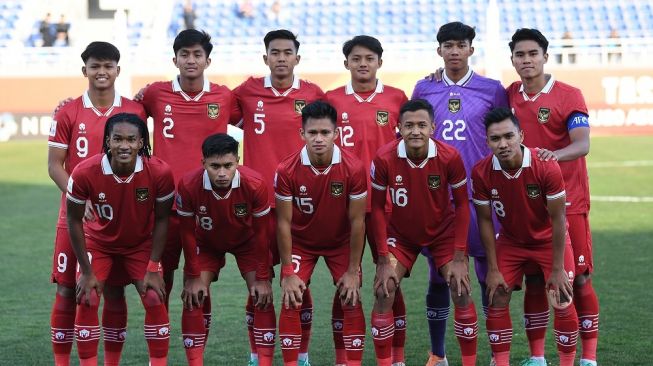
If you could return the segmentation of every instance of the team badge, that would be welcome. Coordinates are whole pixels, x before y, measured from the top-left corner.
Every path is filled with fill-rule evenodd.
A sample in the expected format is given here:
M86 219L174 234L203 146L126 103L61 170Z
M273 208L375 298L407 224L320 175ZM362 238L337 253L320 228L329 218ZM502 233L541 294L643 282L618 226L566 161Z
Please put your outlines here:
M234 214L238 217L243 217L247 215L248 214L247 205L246 203L236 203L234 206Z
M461 108L461 103L460 99L449 99L448 102L448 110L452 113L457 113Z
M440 175L429 175L428 178L428 188L434 190L439 188L441 184L441 180Z
M304 100L295 100L294 103L294 110L297 114L301 114L302 110L306 105L306 101Z
M217 119L220 113L220 105L216 103L211 103L207 104L207 114L210 119Z
M338 197L342 195L344 191L344 184L341 182L331 182L331 193L334 197Z
M388 124L389 120L389 113L390 112L378 110L376 114L376 123L381 126L385 126Z
M136 196L136 200L140 202L146 201L149 197L149 193L148 188L136 188L135 191Z
M527 192L527 196L532 199L534 199L540 196L541 190L540 192L540 187L536 184L527 184L526 187Z
M547 123L549 119L550 115L550 108L540 107L538 110L538 116L537 114L538 121L542 124Z

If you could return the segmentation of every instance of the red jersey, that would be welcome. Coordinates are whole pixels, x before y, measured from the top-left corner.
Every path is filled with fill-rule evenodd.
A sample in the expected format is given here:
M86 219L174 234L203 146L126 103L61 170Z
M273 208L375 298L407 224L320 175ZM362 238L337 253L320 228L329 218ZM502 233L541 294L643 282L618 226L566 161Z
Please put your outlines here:
M363 199L367 196L366 183L366 172L362 162L349 152L341 150L338 146L334 146L331 164L325 169L318 169L311 165L306 147L286 158L279 165L274 179L275 195L277 199L285 201L294 201L292 217L291 230L293 244L315 248L332 248L349 244L350 235L349 206L349 200Z
M195 231L195 236L199 246L207 246L225 252L250 240L254 235L252 224L252 218L266 216L270 211L270 206L268 202L268 189L266 183L258 173L244 166L239 166L232 181L231 188L221 196L218 192L214 191L207 172L202 168L187 174L179 183L176 203L179 216L196 217L198 222Z
M87 90L83 95L61 107L54 117L50 129L48 140L48 146L67 150L64 165L65 171L70 175L75 167L84 160L102 152L103 139L105 124L108 118L119 113L132 113L137 115L145 121L147 117L141 105L129 99L122 97L116 92L115 93L113 105L105 110L96 108L92 103ZM66 217L66 196L62 193L61 202L57 224L58 228L67 228Z
M467 182L463 160L457 150L446 143L429 139L428 157L420 162L415 162L408 158L404 140L397 140L382 147L373 161L370 172L372 188L383 191L389 189L392 205L392 209L387 228L388 237L394 237L405 243L414 245L427 246L443 239L454 239L455 211L449 193L449 187L454 189L464 186Z
M507 88L510 104L524 131L524 142L525 146L545 148L553 151L567 147L571 143L569 132L568 120L571 115L576 112L587 115L588 111L582 94L580 90L567 84L557 81L552 76L541 92L533 96L528 96L523 89L522 82L515 82ZM585 156L570 161L558 162L563 175L567 192L567 214L573 214L588 213L590 205L589 183Z
M202 155L200 147L207 136L217 133L226 133L229 120L234 101L232 93L227 87L211 83L205 77L202 92L192 96L182 90L178 78L164 82L156 82L147 87L143 95L142 103L148 115L153 118L154 155L162 159L169 164L172 170L176 184L188 172L201 166Z
M256 78L251 77L233 90L238 103L231 122L237 122L237 126L243 129L244 135L244 160L243 164L253 169L261 174L271 188L275 170L280 161L300 149L304 144L299 133L302 124L301 119L301 111L304 106L318 99L323 99L324 95L323 91L316 85L295 77L293 84L290 88L282 92L273 87L270 76ZM273 190L269 190L269 203L274 206Z
M368 169L379 148L397 139L396 130L398 124L400 107L408 100L403 90L383 85L381 81L377 79L377 86L373 93L364 98L354 91L351 81L345 86L326 92L326 99L338 112L337 126L340 138L337 142L340 147L354 153L365 165ZM371 200L367 201L367 211L370 211ZM368 195L371 188L368 182Z
M67 199L82 206L86 200L90 200L95 212L96 220L85 224L85 234L107 250L119 252L122 248L135 247L150 239L154 225L154 214L155 202L163 202L174 197L174 186L172 174L168 165L157 157L145 158L138 157L134 171L129 177L119 177L114 174L107 156L103 154L98 154L79 164L70 176L67 189Z
M532 156L537 152L522 145L523 153L522 166L515 172L503 171L498 160L493 154L475 164L472 174L473 201L475 205L490 205L501 224L500 234L516 244L529 245L549 244L552 240L552 225L547 207L547 201L557 199L565 196L565 184L557 161L542 161Z

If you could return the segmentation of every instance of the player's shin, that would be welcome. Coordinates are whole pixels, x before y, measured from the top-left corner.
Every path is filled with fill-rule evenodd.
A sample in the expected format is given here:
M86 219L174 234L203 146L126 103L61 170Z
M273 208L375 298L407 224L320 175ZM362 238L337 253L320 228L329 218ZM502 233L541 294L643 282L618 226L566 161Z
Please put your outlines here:
M578 320L576 310L574 306L570 306L564 309L554 309L554 328L555 338L560 358L560 366L573 366L575 357L577 337L578 337Z
M311 335L312 329L313 311L313 307L312 296L309 288L307 287L303 294L302 304L300 316L302 337L301 338L301 343L299 351L299 358L302 360L308 360L308 355Z
M296 366L297 364L300 344L302 336L302 330L300 320L300 312L298 309L282 307L280 312L279 323L279 339L283 358L284 366Z
M249 343L250 347L251 358L257 358L257 351L255 338L254 333L254 304L251 296L248 296L245 308L245 322L247 327Z
M512 337L512 325L508 306L504 307L490 307L488 310L488 316L486 322L486 326L491 349L494 355L496 366L509 366L510 348Z
M208 338L210 330L211 323L212 317L212 310L211 301L210 290L204 298L203 307L203 312L205 332L205 345L207 341L208 343Z
M527 278L526 282L524 298L524 319L525 331L528 339L531 357L544 357L545 347L545 340L546 332L549 316L549 308L545 285L543 279L537 280L528 280Z
M148 348L151 366L166 365L169 345L169 340L170 328L168 315L165 305L154 290L148 289L143 297L141 297L145 310L145 315L144 332Z
M102 319L102 326L104 341L104 366L115 366L119 365L123 347L127 334L127 303L125 297L119 297L115 298L107 297L105 292Z
M75 320L75 336L77 343L78 352L80 360L80 365L86 366L89 365L97 365L97 356L100 333L99 321L98 317L99 297L94 288L88 300L89 305L84 304L87 299L83 296L81 304L77 306L77 310Z
M446 283L441 278L436 282L432 275L426 296L426 316L428 323L431 346L431 353L441 358L445 358L445 341L446 325L449 313L450 300L449 289Z
M343 337L347 358L346 364L349 366L360 366L362 359L365 340L365 319L361 303L359 302L354 306L347 305L343 306L344 320Z
M255 308L254 313L254 333L256 344L256 349L258 356L259 366L272 366L274 352L276 329L276 318L274 304L269 304L265 309Z
M583 285L574 285L574 302L576 310L578 314L579 322L579 329L582 345L582 355L580 359L592 361L596 361L596 352L598 336L599 310L599 302L592 284L591 279L586 279Z
M392 348L392 341L394 333L394 317L392 312L384 313L379 313L373 310L371 318L371 332L373 339L376 356L376 361L378 366L390 366L392 362L391 354Z
M76 306L74 297L66 297L57 293L55 299L52 309L51 318L51 339L54 356L55 366L68 366L70 361L70 355L74 338L75 314Z
M395 326L392 347L392 363L404 363L405 361L404 349L406 338L406 309L404 300L401 289L397 288L395 292L395 299L393 305L393 314Z
M332 331L335 350L335 365L343 365L347 363L347 359L343 337L344 315L340 299L339 293L337 291L334 295L332 307Z
M478 330L477 315L474 304L470 297L467 305L455 307L454 324L454 330L460 346L462 357L462 366L471 366L476 365L477 339Z
M186 355L186 358L189 366L199 366L203 365L203 352L206 341L206 337L203 313L203 309L199 308L195 308L191 310L184 308L182 312L182 337Z

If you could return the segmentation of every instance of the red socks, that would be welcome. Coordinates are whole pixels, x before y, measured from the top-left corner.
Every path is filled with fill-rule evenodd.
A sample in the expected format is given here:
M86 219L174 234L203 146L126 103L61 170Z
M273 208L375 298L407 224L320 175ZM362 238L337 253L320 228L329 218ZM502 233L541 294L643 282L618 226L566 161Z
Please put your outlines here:
M70 355L72 346L74 339L74 329L76 304L74 298L69 298L62 296L57 293L55 299L52 309L51 318L51 341L55 362L55 366L68 366L70 361Z
M528 339L531 357L544 357L545 347L545 339L549 316L549 306L544 282L527 282L525 287L524 302L524 317L525 331Z
M311 293L309 288L306 288L303 294L302 305L300 314L301 328L301 343L299 353L308 353L309 346L310 342L312 323L313 313L313 305Z
M205 329L205 345L207 341L208 343L208 337L210 329L211 321L212 317L212 313L211 298L208 292L204 299L203 308L204 325Z
M160 301L159 297L154 290L148 289L145 295L141 297L145 310L145 318L144 331L146 342L147 342L151 365L156 366L166 361L168 352L170 328L168 314L164 303Z
M272 364L274 353L276 329L276 319L274 306L271 304L265 309L254 308L254 316L253 331L256 347L256 353L258 354L259 366L272 366Z
M372 327L371 332L373 339L376 356L377 366L391 366L392 360L391 354L394 331L394 319L393 312L382 314L372 311L371 323Z
M94 357L97 364L97 356L100 333L98 314L99 302L99 297L96 291L92 290L89 300L89 305L85 305L86 295L82 300L82 304L77 306L77 310L75 320L75 334L80 362L91 362ZM87 361L82 361L87 359Z
M406 309L405 304L401 290L398 287L395 293L395 299L393 305L393 312L395 328L392 344L392 362L395 363L405 362L404 348L406 336Z
M284 306L282 306L279 319L279 340L283 357L284 365L296 365L297 363L299 350L302 337L302 329L300 321L300 309L288 309Z
M127 306L126 299L122 297L118 299L111 299L104 297L104 301L102 319L102 325L104 341L104 353L105 351L104 362L104 366L119 366L121 354L127 334Z
M203 309L196 308L191 310L184 308L182 312L182 337L187 360L189 366L199 366L203 365L203 353L206 337L203 313Z
M360 366L362 359L365 340L365 321L361 303L359 301L356 306L350 306L348 305L343 307L344 317L343 337L347 359L347 365L352 366Z
M256 353L256 344L254 336L254 305L252 301L252 297L248 295L245 310L245 320L247 328L250 347L250 353Z
M460 346L462 356L463 366L472 365L476 365L477 339L478 330L477 315L475 308L474 303L470 302L466 307L455 307L454 324L454 331Z
M486 322L486 326L491 349L495 356L496 366L509 366L509 356L512 337L512 325L508 306L500 308L494 307L489 307Z
M344 319L344 313L341 305L340 298L337 291L334 295L332 306L332 328L333 338L335 349L335 364L346 364L347 359L343 337Z
M598 299L594 290L590 279L587 279L584 285L574 287L574 303L579 319L579 328L582 345L582 359L591 360L595 361L598 336L599 310L599 304Z
M578 320L575 307L574 306L570 306L563 310L554 310L554 332L561 363L560 366L573 366L573 362L576 350L576 345L578 334Z

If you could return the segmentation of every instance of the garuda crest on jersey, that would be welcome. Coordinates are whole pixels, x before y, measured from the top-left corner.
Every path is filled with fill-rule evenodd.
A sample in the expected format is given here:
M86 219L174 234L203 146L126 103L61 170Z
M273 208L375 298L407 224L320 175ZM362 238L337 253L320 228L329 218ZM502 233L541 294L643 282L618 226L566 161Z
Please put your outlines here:
M247 205L246 203L237 203L235 204L234 205L234 214L238 217L243 217L247 215L248 214Z
M388 124L389 120L389 112L380 110L376 112L376 123L381 126L385 126Z
M140 202L142 202L146 201L149 197L149 191L147 187L143 187L145 188L136 188L135 191L136 200Z
M207 104L207 114L210 119L217 119L220 113L220 105L216 103L211 103Z
M344 186L343 182L331 182L331 195L335 196L333 197L338 197L342 195L344 191Z
M549 119L550 115L550 108L542 107L541 106L538 110L538 116L537 114L538 121L542 124L547 123Z
M294 100L294 112L301 115L302 111L302 110L306 105L306 101L304 100Z
M439 188L441 184L441 180L440 175L429 175L428 178L428 188L434 190Z
M540 187L536 184L527 184L526 186L527 196L532 199L534 199L540 196L541 192Z
M449 99L448 102L448 110L452 113L457 113L461 108L461 100L459 99Z

